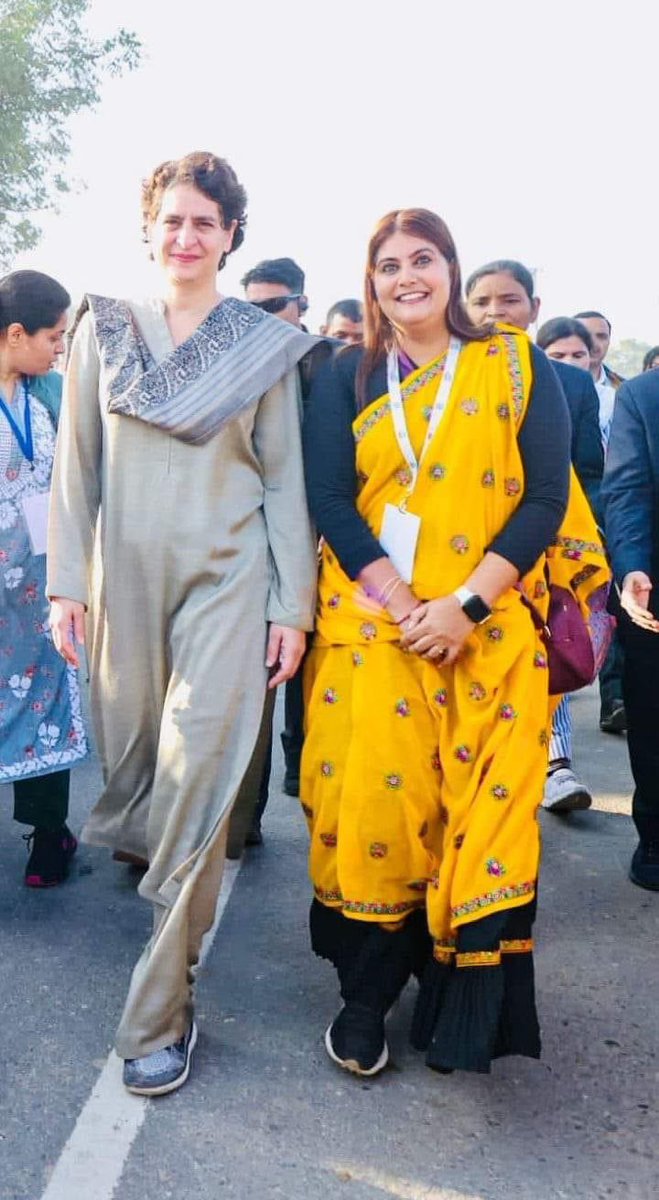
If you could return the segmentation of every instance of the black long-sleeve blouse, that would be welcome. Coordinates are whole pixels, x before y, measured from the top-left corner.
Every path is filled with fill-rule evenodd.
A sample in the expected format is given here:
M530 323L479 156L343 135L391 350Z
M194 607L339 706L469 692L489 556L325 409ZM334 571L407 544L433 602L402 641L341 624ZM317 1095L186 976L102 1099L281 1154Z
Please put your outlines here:
M349 577L355 580L364 568L385 554L381 545L356 508L357 482L352 424L357 413L355 377L363 350L355 348L341 352L319 369L310 390L303 431L307 492L310 510L318 530L330 546ZM530 569L557 532L566 508L569 484L571 426L564 394L547 357L532 346L532 383L529 401L518 440L525 476L523 500L488 549L510 561L522 576ZM386 363L376 367L367 381L367 404L386 392Z

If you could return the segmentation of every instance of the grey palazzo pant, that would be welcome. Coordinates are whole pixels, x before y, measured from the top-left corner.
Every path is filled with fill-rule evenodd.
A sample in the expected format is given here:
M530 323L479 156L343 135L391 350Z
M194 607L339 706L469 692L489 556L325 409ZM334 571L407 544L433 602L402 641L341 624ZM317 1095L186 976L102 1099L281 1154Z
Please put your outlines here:
M240 577L218 586L201 580L187 591L184 603L167 619L148 606L148 596L135 597L128 629L104 621L93 637L92 696L100 749L105 765L106 787L83 833L86 840L145 856L150 864L138 891L153 904L153 934L135 968L116 1040L117 1053L124 1058L141 1057L181 1038L191 1019L194 980L203 935L213 922L222 875L230 811L253 752L263 710L267 674L264 663L266 642L265 587L253 586L247 597Z

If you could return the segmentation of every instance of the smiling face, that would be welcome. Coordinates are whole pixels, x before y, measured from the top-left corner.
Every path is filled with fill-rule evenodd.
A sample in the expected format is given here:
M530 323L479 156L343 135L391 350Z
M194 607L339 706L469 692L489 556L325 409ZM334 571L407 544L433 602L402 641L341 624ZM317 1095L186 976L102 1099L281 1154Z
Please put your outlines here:
M2 347L2 359L8 370L22 375L31 376L44 375L54 367L57 359L64 351L64 336L67 326L67 314L65 311L54 326L42 328L30 335L20 323L13 323L7 328Z
M431 241L397 231L384 241L377 254L371 278L375 296L383 314L398 331L412 337L443 330L446 326L446 312L450 294L451 280L449 263Z
M170 281L177 284L205 284L214 282L222 256L230 251L236 224L235 220L225 229L222 223L222 216L218 203L191 185L179 183L164 192L160 209L154 220L148 226L149 240L154 260L161 266Z
M576 334L556 340L545 347L545 352L549 358L566 363L589 371L591 363L590 352L586 344Z
M530 324L536 320L541 300L537 298L530 299L524 287L507 270L483 276L476 282L466 301L468 313L475 325L479 326L491 322L499 322L512 325L526 331Z

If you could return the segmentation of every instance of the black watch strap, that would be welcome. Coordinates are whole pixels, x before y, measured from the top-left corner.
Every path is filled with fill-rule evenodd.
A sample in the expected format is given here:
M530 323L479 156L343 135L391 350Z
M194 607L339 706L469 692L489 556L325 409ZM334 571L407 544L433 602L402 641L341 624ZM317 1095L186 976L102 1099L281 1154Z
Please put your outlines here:
M492 610L478 594L472 592L466 587L457 588L454 593L460 604L462 609L467 617L476 624L482 624L488 620L492 614Z

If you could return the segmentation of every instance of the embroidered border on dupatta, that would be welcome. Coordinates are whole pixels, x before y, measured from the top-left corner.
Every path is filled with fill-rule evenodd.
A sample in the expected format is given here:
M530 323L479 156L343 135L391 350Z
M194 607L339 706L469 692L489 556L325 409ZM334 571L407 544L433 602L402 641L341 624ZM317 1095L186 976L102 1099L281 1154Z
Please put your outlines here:
M525 399L524 378L520 358L518 335L502 332L498 335L503 339L507 353L507 364L512 393L513 405L516 420L518 423L524 412Z
M445 363L445 354L440 359L431 365L408 384L403 384L401 391L403 401L407 400L419 390L439 375L443 374ZM357 444L390 412L390 401L388 397L358 425L354 432L354 439Z
M456 918L466 916L504 901L510 901L533 893L535 889L535 881L528 881L515 885L505 885L500 888L469 900L463 903L451 908L451 917Z
M599 543L587 541L583 539L563 536L558 535L551 544L552 545L562 550L562 557L569 558L573 560L578 561L584 553L596 554L605 557L605 552L604 547Z
M139 329L138 319L128 302L100 296L86 296L79 314L90 308L106 375L107 411L137 418L156 426L183 441L194 444L207 442L230 420L257 401L313 348L321 339L293 327L243 301L228 297L216 305L192 335L156 364Z
M339 906L344 913L351 913L363 915L386 916L399 916L425 906L425 898L422 897L416 900L402 901L390 905L380 901L367 902L363 901L345 900L338 889L330 890L323 889L316 885L313 889L317 899L323 904Z

